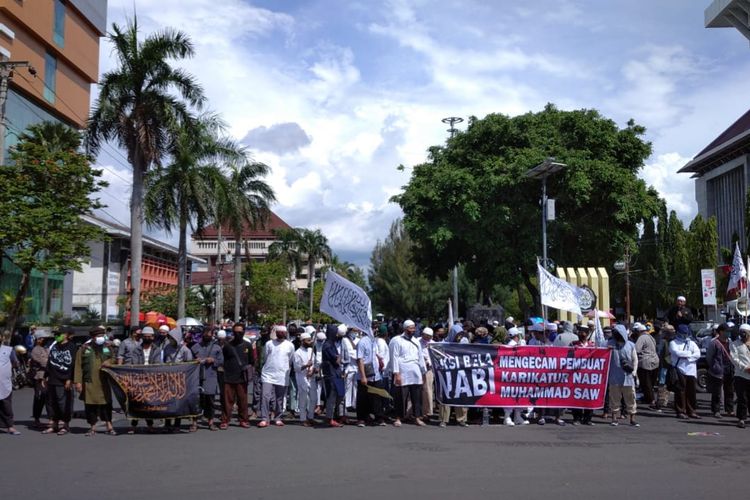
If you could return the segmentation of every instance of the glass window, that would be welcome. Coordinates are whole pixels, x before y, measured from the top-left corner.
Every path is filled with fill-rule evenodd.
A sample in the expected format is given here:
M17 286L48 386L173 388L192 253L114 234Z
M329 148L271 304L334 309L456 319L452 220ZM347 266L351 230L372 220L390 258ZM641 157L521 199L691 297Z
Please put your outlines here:
M62 0L54 0L54 26L53 35L54 41L59 47L64 47L64 36L65 14L65 5Z
M53 103L55 102L56 69L57 65L56 57L46 52L45 57L44 89L44 97L48 102Z

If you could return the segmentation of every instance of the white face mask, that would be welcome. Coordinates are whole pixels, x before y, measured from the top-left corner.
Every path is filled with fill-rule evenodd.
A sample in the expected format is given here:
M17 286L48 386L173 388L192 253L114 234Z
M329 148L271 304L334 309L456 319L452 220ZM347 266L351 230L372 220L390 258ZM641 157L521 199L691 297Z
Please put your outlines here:
M102 336L99 336L95 337L95 344L100 346L105 344L106 338L107 337Z

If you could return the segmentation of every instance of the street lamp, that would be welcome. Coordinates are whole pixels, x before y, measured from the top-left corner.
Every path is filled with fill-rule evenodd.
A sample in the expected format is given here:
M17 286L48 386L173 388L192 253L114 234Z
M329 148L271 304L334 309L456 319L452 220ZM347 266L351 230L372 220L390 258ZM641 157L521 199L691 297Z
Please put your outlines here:
M625 296L626 316L626 324L630 326L631 309L630 290L630 271L631 273L630 265L631 255L628 247L626 246L624 258L615 262L614 265L614 269L620 273L625 273L625 278L626 292Z
M545 269L549 269L547 254L547 231L546 226L548 218L548 200L546 190L546 181L548 176L561 170L568 165L555 161L554 157L549 157L535 167L527 171L524 175L528 178L542 180L542 249L543 257L542 264ZM546 307L543 306L543 315L546 321L547 316L546 311Z
M455 318L459 318L458 305L458 268L456 263L453 269L453 309ZM450 134L451 139L454 137L457 130L454 126L456 124L461 123L465 120L460 117L448 117L441 120L444 123L448 124L450 128L447 130Z

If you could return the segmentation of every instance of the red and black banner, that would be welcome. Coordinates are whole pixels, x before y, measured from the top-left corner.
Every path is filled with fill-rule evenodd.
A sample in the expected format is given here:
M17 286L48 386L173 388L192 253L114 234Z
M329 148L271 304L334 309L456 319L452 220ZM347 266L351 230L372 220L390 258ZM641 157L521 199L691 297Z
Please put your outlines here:
M101 369L113 379L113 393L128 416L136 418L171 418L195 416L199 414L199 397L200 393L199 374L199 364L196 362L154 365L127 365L111 366Z
M519 346L513 347L479 344L438 343L429 345L434 375L437 401L441 404L464 407L517 407L594 409L603 408L606 389L611 351L605 348L589 348L534 346Z

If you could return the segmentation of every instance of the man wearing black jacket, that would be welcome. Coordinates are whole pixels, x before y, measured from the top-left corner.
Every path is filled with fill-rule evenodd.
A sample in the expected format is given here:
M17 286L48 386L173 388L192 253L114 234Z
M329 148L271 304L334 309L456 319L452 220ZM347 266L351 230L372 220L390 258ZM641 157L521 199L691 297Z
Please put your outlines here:
M678 296L675 305L670 308L667 314L669 324L676 328L681 324L690 324L693 320L693 316L691 310L686 305L686 300L684 296Z
M236 401L238 409L239 426L243 428L249 428L248 405L248 370L254 362L251 345L244 341L244 326L237 322L232 328L233 338L225 344L222 351L224 359L224 399L222 403L224 407L223 418L219 429L226 430Z
M43 433L45 434L56 433L63 436L69 432L69 424L72 416L73 402L73 370L77 346L70 340L73 333L72 328L64 328L56 337L56 341L50 348L45 372L46 378L48 404L52 412L50 416L51 424Z

